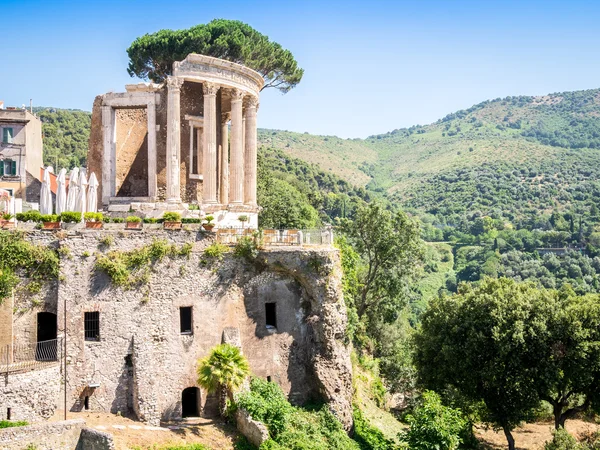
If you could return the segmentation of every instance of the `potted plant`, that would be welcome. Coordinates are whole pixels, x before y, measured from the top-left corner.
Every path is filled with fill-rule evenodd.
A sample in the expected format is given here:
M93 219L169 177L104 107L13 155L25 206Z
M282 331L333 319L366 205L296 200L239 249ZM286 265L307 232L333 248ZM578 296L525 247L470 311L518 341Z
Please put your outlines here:
M15 224L12 220L14 216L12 214L8 213L3 213L2 215L2 219L0 222L3 229L12 228L14 228Z
M205 216L204 219L206 222L207 223L203 223L202 226L205 230L210 231L214 228L215 224L211 223L214 219L215 218L211 215L207 215L209 216Z
M86 224L86 228L89 228L98 229L103 227L103 214L99 212L86 212L84 215L84 219Z
M42 229L48 230L59 229L60 229L60 223L58 215L53 214L50 214L46 215L41 215Z
M238 216L238 222L239 220L242 224L242 228L244 228L244 223L248 221L249 219L250 218L246 215L242 215Z
M142 228L142 218L137 216L131 215L126 218L126 229L135 230L141 230Z
M163 215L163 225L164 229L176 230L180 230L182 227L181 214L177 212L165 212Z
M82 221L82 212L77 212L67 211L60 214L60 220L63 224L63 228L68 229L73 228Z

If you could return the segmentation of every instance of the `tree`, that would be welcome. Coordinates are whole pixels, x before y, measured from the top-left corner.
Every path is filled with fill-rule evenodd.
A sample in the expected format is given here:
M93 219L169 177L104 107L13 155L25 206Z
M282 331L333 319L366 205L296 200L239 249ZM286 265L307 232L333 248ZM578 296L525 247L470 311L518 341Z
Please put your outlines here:
M228 398L232 403L234 391L239 388L250 374L249 364L246 358L242 354L239 348L229 344L220 344L212 349L210 355L199 361L199 366L197 370L198 378L197 383L209 392L219 392L220 408L221 414L225 415L226 404L225 399Z
M164 30L138 37L127 50L130 59L127 71L130 75L160 83L164 81L167 76L172 74L173 62L183 60L191 53L201 54L223 59L242 64L260 73L266 79L264 88L273 87L284 93L295 87L301 81L304 71L298 65L291 52L241 21L216 19L206 24L202 24L183 30Z
M357 208L354 220L345 219L341 221L341 230L347 236L350 243L361 257L361 261L358 273L359 292L355 300L358 316L362 318L367 315L384 317L387 322L394 321L404 302L410 281L414 279L423 260L424 254L418 224L401 211L394 214L384 209L380 203L374 202Z
M441 392L450 386L475 403L482 401L485 405L484 420L503 430L510 450L516 449L512 431L520 422L532 417L533 410L541 403L537 388L540 355L545 353L550 334L547 323L554 306L545 291L537 289L533 283L520 283L504 278L499 279L484 279L478 286L462 284L457 295L442 297L433 301L423 316L421 329L416 333L414 358L420 384L427 388Z
M264 171L259 170L257 192L258 202L261 206L262 210L259 216L259 223L260 227L271 228L299 228L303 229L315 227L319 222L318 213L309 202L307 197L295 187L283 180L271 177L266 170Z

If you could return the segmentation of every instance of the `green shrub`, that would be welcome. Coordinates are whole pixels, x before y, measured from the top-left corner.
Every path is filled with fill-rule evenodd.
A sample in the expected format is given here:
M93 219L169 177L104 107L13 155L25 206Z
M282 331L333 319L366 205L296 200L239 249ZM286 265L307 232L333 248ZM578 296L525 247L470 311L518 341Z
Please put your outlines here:
M258 249L256 243L254 239L249 237L242 237L235 246L234 251L234 256L242 257L249 261L254 260L258 255Z
M460 410L444 406L441 401L439 395L432 391L425 391L413 414L407 416L407 421L410 427L408 431L401 433L400 437L402 441L407 443L410 449L417 450L434 450L441 449L456 450L462 441L461 435L468 424L466 420L464 419Z
M28 425L28 422L24 421L14 421L0 420L0 429L7 428L24 426Z
M545 443L544 450L586 450L587 447L578 443L576 439L563 428L559 428L559 429L553 432L553 440Z
M88 212L84 213L84 219L85 221L102 222L104 219L103 214L100 212Z
M167 212L163 213L163 220L167 222L180 222L181 220L181 214L177 212Z
M380 430L372 426L363 416L360 410L356 406L353 413L354 425L354 432L353 439L360 445L361 449L376 450L392 450L397 448L398 446L384 436Z
M199 218L184 218L180 220L184 224L193 224L200 223L203 221Z
M124 218L120 217L116 217L112 218L112 223L124 223Z
M222 259L223 255L230 249L226 245L216 242L208 246L204 251L204 256L217 259Z
M214 219L214 216L210 215L208 215L204 217L204 221L205 220L207 224L211 224Z
M180 248L178 252L179 256L184 256L188 258L189 259L190 258L193 247L193 244L188 242L188 243L183 244L181 248Z
M11 220L14 216L12 214L8 213L4 213L3 215L2 213L2 219L6 221Z
M100 241L100 243L104 246L109 247L114 243L114 239L112 235L105 235Z
M110 217L106 216L103 217L103 222L106 223L110 223L111 219Z
M124 220L128 223L140 223L142 222L142 218L138 216L130 215L132 216L129 216Z
M40 217L40 221L44 223L53 222L58 222L59 220L59 216L54 214L49 214L45 215L41 215Z
M151 224L156 223L160 223L158 222L162 219L147 217L143 219L143 223Z
M66 212L62 212L60 216L60 220L65 223L77 223L81 222L82 215L81 212L75 212L70 211Z
M200 205L196 204L189 204L188 206L188 210L200 210Z
M41 213L36 210L32 210L24 213L18 213L17 212L16 217L18 221L27 222L31 221L32 222L40 222L41 220Z

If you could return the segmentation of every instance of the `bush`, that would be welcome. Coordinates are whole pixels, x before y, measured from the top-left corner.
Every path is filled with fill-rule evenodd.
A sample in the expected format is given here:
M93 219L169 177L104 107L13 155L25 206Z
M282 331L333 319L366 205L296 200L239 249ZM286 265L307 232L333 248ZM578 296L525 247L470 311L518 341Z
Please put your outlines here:
M160 223L158 222L162 219L154 218L150 218L148 217L143 219L143 223L151 224L156 223Z
M0 420L0 429L7 428L24 426L28 425L28 422L24 421L14 421Z
M70 211L66 212L63 212L60 216L60 220L65 223L77 223L81 222L82 216L81 212L75 212Z
M177 212L165 212L163 215L163 220L167 222L181 222L181 214Z
M184 218L180 221L184 224L195 224L200 223L203 221L199 218Z
M254 239L249 237L242 237L235 246L234 251L234 256L242 257L249 261L254 260L258 255L258 251L257 246Z
M355 407L353 415L354 423L354 433L353 438L360 445L361 449L376 450L391 450L396 449L397 446L391 441L385 437L381 431L369 424L362 414L359 409Z
M41 215L40 217L40 221L44 223L53 222L58 222L59 220L59 216L54 214L49 214L45 215Z
M32 210L24 213L18 213L17 212L16 217L18 221L27 222L31 221L32 222L40 222L41 220L41 213L36 210Z
M558 430L554 431L552 441L546 442L543 450L585 450L587 446L580 445L575 438L571 435L563 428L559 428Z
M116 218L112 218L112 223L124 223L124 219L120 217L114 217Z
M214 220L214 216L210 215L208 215L204 217L204 221L205 220L207 224L212 224L210 223Z
M98 222L102 222L104 219L103 214L99 212L86 212L84 215L84 220L87 221Z
M204 256L217 259L221 259L222 258L224 253L225 253L229 250L227 246L223 244L216 242L208 246L204 251Z
M461 435L467 426L467 422L463 417L461 411L442 405L439 395L432 391L425 391L419 405L415 409L414 414L406 416L410 427L408 431L401 433L399 437L402 441L407 443L410 449L415 450L434 450L441 449L456 450L462 441Z
M140 223L142 222L142 218L139 218L141 217L130 215L132 216L129 216L125 219L127 223Z

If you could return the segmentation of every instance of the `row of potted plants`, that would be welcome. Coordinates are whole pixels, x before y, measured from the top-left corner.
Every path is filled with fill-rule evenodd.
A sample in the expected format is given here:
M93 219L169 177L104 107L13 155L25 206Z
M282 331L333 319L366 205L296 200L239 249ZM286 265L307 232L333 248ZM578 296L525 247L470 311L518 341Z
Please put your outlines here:
M129 216L125 219L121 218L116 218L104 217L102 213L95 213L90 212L84 213L83 218L87 228L102 228L103 224L108 222L117 223L121 223L125 222L125 229L142 229L142 222L149 223L162 223L165 229L177 230L182 228L182 223L202 223L202 227L207 231L211 231L216 226L212 223L215 217L209 215L204 218L204 224L200 218L190 218L182 219L181 214L176 212L164 212L162 218L149 218L143 219L138 216ZM42 215L37 211L28 211L30 212L17 214L17 220L24 222L34 222L41 223L43 229L57 229L61 228L61 223L72 224L81 222L82 216L80 212L65 212L60 215L51 214L49 215ZM0 225L4 228L4 223L11 223L14 227L14 222L7 222L14 216L5 214L0 221Z

